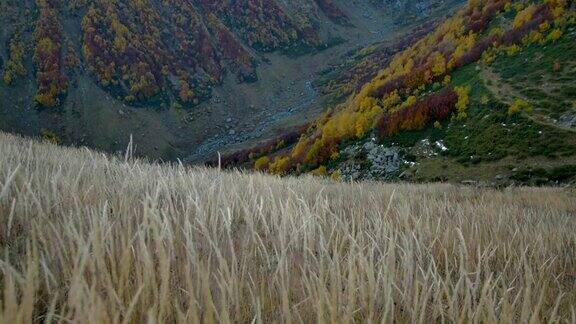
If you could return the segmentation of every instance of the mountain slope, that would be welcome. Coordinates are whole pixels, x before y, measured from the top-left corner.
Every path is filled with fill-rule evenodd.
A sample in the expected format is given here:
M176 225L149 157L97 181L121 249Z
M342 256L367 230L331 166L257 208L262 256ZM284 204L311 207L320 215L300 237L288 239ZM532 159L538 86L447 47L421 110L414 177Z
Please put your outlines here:
M219 142L217 149L222 149L229 144L255 139L270 124L280 124L282 120L270 120L269 115L280 115L303 103L307 111L317 99L307 85L314 82L318 71L342 60L342 55L354 48L387 39L416 25L443 15L442 11L458 6L461 0L426 0L426 7L406 7L401 13L390 18L391 5L376 6L368 0L358 1L351 7L344 1L316 0L279 1L275 0L244 0L240 1L178 0L109 1L103 0L47 1L10 1L1 2L0 21L4 27L0 32L0 68L4 82L0 82L0 129L38 136L44 128L57 135L66 144L87 145L108 151L115 151L124 147L132 134L139 144L137 151L146 156L171 160L186 158L211 141ZM401 17L410 17L410 24L397 25Z
M576 200L573 192L556 188L491 190L447 185L374 184L344 184L311 177L284 178L211 169L152 164L130 159L130 155L115 157L83 149L64 148L0 133L0 314L1 323L29 323L40 319L87 323L98 322L201 322L244 323L345 321L352 322L528 322L573 322L576 293L574 245L576 241Z
M400 53L373 78L363 84L357 79L337 83L331 87L332 91L359 90L352 98L313 123L289 151L283 150L268 156L263 148L241 152L238 156L250 157L256 168L280 174L311 172L349 179L394 179L400 175L406 179L427 181L434 180L466 181L473 180L497 184L527 181L541 183L569 182L576 178L576 139L575 135L576 95L574 87L576 15L573 3L564 1L497 1L472 1L464 8L410 48ZM365 65L362 60L354 70L362 73ZM234 163L242 160L233 156L229 159Z

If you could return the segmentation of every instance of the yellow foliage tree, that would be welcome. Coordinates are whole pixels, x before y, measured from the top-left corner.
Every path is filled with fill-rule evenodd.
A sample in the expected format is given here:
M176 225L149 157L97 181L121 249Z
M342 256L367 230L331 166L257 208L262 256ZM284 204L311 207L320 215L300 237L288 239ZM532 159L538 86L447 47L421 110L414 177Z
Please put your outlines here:
M42 127L40 136L41 134L42 139L51 143L52 144L56 145L60 145L62 142L60 138L53 132L47 129L43 128Z
M508 111L508 116L512 116L519 113L519 112L524 111L528 112L532 109L530 104L524 100L522 99L516 99L513 103L509 108Z
M466 118L467 118L467 112L470 102L469 93L470 95L471 88L468 86L463 86L461 87L455 87L454 89L458 96L458 100L456 104L457 113L456 115L456 119L458 120L462 120Z
M517 29L521 27L525 24L531 20L532 20L533 16L537 9L537 7L535 4L531 4L518 12L514 20L513 25L514 28Z
M334 171L331 175L331 179L334 181L340 181L342 176L341 172L338 170L336 171Z
M440 76L446 73L446 61L444 57L445 56L438 52L435 52L431 55L430 62L432 66L432 73L436 76Z
M356 120L355 129L356 131L355 136L358 138L363 138L365 135L367 130L372 128L379 115L383 112L382 108L376 105L372 107L369 111L362 112Z
M59 99L47 93L38 93L34 98L35 103L39 106L48 107L55 107L59 105Z
M557 29L552 30L548 36L547 35L547 40L554 42L556 42L563 34L563 33L560 29L556 28Z
M383 103L384 107L388 110L391 110L401 102L401 99L398 90L394 90L394 91L390 93L384 98Z
M13 79L12 75L10 71L6 71L3 76L3 80L6 85L11 85L13 81Z
M9 49L9 56L8 60L6 64L6 68L3 76L3 80L6 85L11 85L14 81L17 76L25 76L27 72L23 64L24 50L24 46L21 41L15 38L10 42Z
M361 111L369 110L370 109L374 106L377 105L377 101L376 98L370 97L366 97L361 100L361 102L360 107Z
M306 149L308 144L308 141L306 137L301 137L298 142L293 149L291 155L291 157L295 159L299 157L304 155Z
M514 44L506 48L506 53L510 56L514 56L518 54L520 52L521 48L516 44Z
M270 158L266 156L263 156L255 161L254 165L254 169L258 171L261 171L265 169L270 163Z
M538 31L531 31L530 34L523 39L523 43L525 44L542 43L544 39L544 36Z
M410 95L402 105L404 107L408 107L414 105L417 101L417 97L414 95L411 96Z
M195 96L194 92L192 90L189 85L187 81L182 80L181 83L181 87L179 93L180 100L184 103L187 103L191 101Z
M287 172L289 164L290 164L290 157L286 156L287 157L276 157L274 161L274 162L269 165L269 172L276 175L283 175Z
M324 145L324 143L321 139L317 139L312 145L305 157L304 163L312 165L316 163L316 160L321 150Z
M547 32L551 27L550 23L548 22L543 22L543 23L539 25L539 31L542 32Z
M328 173L327 168L323 165L312 171L312 174L318 176L326 176Z

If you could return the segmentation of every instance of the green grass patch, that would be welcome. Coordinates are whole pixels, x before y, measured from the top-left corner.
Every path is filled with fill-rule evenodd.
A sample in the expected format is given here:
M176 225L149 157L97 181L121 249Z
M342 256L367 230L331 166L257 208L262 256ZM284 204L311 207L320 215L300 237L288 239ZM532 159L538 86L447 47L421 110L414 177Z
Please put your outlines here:
M571 133L547 126L539 125L520 115L510 117L507 113L507 106L502 104L494 104L488 112L485 108L475 106L470 110L469 119L463 122L452 124L446 133L445 144L449 149L448 154L456 158L463 163L476 163L484 161L494 161L509 156L524 158L536 156L543 156L551 158L576 154L576 145L566 139L575 136Z
M559 183L566 183L571 181L576 180L576 165L565 165L561 166L555 167L544 169L546 168L529 168L520 170L513 175L510 179L524 183L533 184L546 184L550 182Z
M470 86L471 90L470 96L471 105L468 111L468 119L461 121L454 120L443 123L442 130L431 127L415 132L404 132L391 138L384 140L384 144L394 144L403 147L410 147L416 145L418 141L427 138L432 142L442 139L449 150L445 154L454 158L461 163L466 164L495 161L507 157L523 158L540 156L555 158L576 154L576 134L549 126L537 124L523 115L508 116L508 105L497 101L481 80L476 65L472 64L455 71L452 76L453 86ZM526 91L544 97L536 108L541 108L559 110L559 106L563 105L563 101L555 101L551 98L543 96L544 92L537 88L532 88ZM481 103L487 99L488 103Z
M503 81L513 86L517 91L530 100L536 109L554 118L570 109L570 105L564 104L576 100L576 88L574 84L576 77L576 41L569 35L563 35L556 43L544 45L534 44L524 48L518 55L510 56L502 53L492 65L493 70L502 77Z

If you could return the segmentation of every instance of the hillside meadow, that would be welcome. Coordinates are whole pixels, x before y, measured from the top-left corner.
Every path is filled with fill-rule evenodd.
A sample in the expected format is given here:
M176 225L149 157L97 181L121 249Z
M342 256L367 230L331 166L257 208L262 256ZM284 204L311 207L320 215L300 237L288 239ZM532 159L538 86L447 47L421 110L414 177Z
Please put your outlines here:
M558 188L512 188L500 190L440 184L341 183L313 177L281 178L261 174L156 164L125 157L114 157L83 149L64 148L0 133L0 323L201 323L340 322L481 323L576 322L576 202L574 190Z

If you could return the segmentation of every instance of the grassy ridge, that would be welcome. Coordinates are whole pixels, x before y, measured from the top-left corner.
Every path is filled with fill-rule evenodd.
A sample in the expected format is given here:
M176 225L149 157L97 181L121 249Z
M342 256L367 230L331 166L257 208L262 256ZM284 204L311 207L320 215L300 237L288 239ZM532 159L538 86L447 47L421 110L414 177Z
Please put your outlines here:
M20 323L36 321L115 322L139 323L146 320L161 322L364 322L368 321L405 322L575 322L576 297L576 198L568 190L518 188L501 191L442 185L343 184L310 177L282 179L265 175L160 165L107 156L86 150L61 148L0 133L0 316L0 323Z

